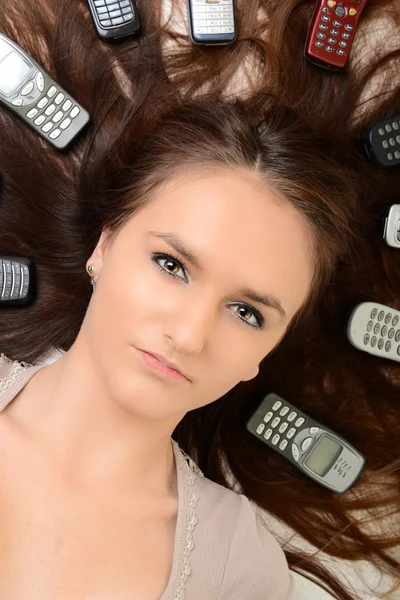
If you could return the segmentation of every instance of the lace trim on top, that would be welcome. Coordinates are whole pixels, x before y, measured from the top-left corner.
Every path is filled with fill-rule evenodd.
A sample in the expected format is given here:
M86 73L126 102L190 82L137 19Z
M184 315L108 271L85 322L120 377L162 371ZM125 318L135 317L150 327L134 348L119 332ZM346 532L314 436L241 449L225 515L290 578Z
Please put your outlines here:
M6 379L0 380L0 395L4 393L15 381L20 374L28 367L32 367L31 363L24 362L14 361L5 356L2 352L0 355L0 359L7 363L11 365L12 367L11 371L9 375Z
M196 492L194 485L197 476L204 477L203 473L193 460L178 445L179 449L184 458L185 476L188 491L187 504L187 508L184 527L185 533L185 540L183 550L183 565L180 574L176 592L172 600L184 600L186 582L191 572L191 568L189 562L189 556L194 547L193 536L193 530L198 522L195 510L197 502L199 498Z

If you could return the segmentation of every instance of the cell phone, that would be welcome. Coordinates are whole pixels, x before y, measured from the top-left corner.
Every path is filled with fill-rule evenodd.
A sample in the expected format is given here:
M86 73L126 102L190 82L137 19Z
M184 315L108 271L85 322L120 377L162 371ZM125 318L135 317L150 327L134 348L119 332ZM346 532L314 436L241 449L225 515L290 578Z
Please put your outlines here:
M336 493L343 494L356 482L365 464L365 457L354 447L333 431L307 415L292 404L275 393L269 393L264 398L247 423L247 430L270 448L274 450L288 460L304 474L323 486Z
M48 142L54 147L60 150L66 148L89 122L89 116L85 109L54 81L36 61L11 39L0 33L0 103L19 117Z
M29 305L35 298L35 284L36 280L34 263L30 259L19 257L0 255L0 308L7 307L16 307Z
M235 0L188 0L188 9L190 33L191 39L195 44L206 45L225 45L234 42L237 36L236 19Z
M117 39L136 34L140 31L141 25L140 17L135 0L87 0L91 15L95 25L98 36L104 41L113 41Z
M366 4L367 0L344 0L336 2L335 0L318 0L308 34L304 51L305 58L313 64L329 70L339 70L345 67L355 35L358 23Z
M395 361L400 362L400 311L385 305L374 302L364 302L357 305L352 311L349 317L347 325L347 337L351 344L358 349L375 356Z
M379 166L384 167L388 167L395 166L400 164L400 115L384 120L378 121L363 132L364 147L367 157L373 162Z
M400 204L395 204L390 207L388 214L385 220L384 228L383 233L383 237L388 245L395 248L400 249Z

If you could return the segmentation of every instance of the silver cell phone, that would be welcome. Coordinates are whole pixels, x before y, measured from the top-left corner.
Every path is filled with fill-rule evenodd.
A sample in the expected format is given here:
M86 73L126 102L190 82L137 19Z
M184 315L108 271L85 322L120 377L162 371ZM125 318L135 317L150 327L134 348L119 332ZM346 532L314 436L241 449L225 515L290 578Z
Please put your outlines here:
M351 344L358 349L378 357L400 362L400 311L385 305L374 302L364 302L357 305L350 314L347 325L347 337Z
M89 116L85 109L54 81L36 61L11 39L0 33L0 103L19 117L48 142L60 150L65 149L87 124L89 120Z
M400 164L400 115L383 120L377 122L363 132L364 148L366 154L369 159L377 165L381 167L392 167Z
M228 44L235 41L237 34L236 25L235 0L188 0L188 10L190 33L191 38L194 43L204 45L215 45Z
M383 238L389 246L400 249L400 204L395 204L390 207L388 214L385 220L384 228L383 233Z
M288 460L304 474L323 486L336 493L343 494L356 482L365 464L365 457L354 447L333 431L307 415L292 404L275 393L266 395L247 423L247 430L270 448L274 450Z
M139 32L141 26L140 17L134 0L87 0L88 5L95 25L98 36L104 41L111 41L136 34Z
M24 306L29 304L34 300L35 294L35 267L33 261L26 258L10 256L0 255L0 308Z

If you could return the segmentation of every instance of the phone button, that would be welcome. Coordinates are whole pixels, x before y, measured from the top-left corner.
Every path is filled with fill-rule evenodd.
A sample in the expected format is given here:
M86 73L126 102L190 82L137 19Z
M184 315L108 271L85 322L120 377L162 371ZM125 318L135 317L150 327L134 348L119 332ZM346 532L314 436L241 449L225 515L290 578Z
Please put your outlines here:
M284 451L286 448L288 444L287 440L282 440L282 441L279 445L280 450Z
M44 78L42 73L40 72L39 71L36 77L36 84L40 92L43 92L44 88Z
M347 31L351 31L353 30L353 26L348 24L347 25L346 23L345 28Z
M34 108L28 112L26 116L30 119L34 118L37 114L38 113L38 109Z
M277 434L275 434L271 441L273 445L277 445L278 441L279 443L280 438L281 437Z
M276 417L271 423L271 427L274 428L280 423L281 419L278 417Z
M328 46L325 47L325 50L328 52L333 52L334 50L334 48L333 47L328 45Z
M17 106L17 107L22 106L23 102L23 99L19 98L12 100L12 105Z
M57 91L57 89L54 85L50 87L47 93L47 96L50 98L52 98L55 94Z
M295 423L295 424L296 427L300 427L305 421L306 420L302 417L299 417Z
M298 449L297 445L293 443L291 449L292 451L292 455L295 461L298 462L300 455L299 449Z
M335 8L335 14L339 17L344 17L346 13L346 9L341 5L340 5Z
M276 411L277 410L281 407L282 403L282 402L278 400L279 401L276 401L272 407L272 410Z
M289 411L289 406L288 408L287 406L282 408L279 414L282 416L285 416Z
M288 427L288 423L284 422L284 424L283 422L279 428L279 433L284 433Z
M69 116L72 118L75 118L80 112L80 110L76 105L72 110Z
M272 429L269 429L265 432L264 437L267 440L269 440L273 432Z
M336 20L334 21L332 22L334 23L332 23L334 27L341 27L342 25L342 23Z
M31 81L27 83L21 91L20 94L23 96L27 96L32 91L34 86L34 83L35 82Z
M303 441L301 445L301 449L303 452L307 450L311 445L313 441L313 439L312 437L308 437Z
M319 41L316 41L315 44L315 46L319 47L323 47L323 42Z
M311 427L310 430L310 434L314 434L318 432L320 428L318 427Z
M272 417L274 412L270 411L264 416L264 419L263 417L264 422L268 423Z
M37 107L40 109L44 108L48 103L48 99L45 97L44 97L37 103Z
M46 117L43 115L39 116L34 122L35 124L39 126L45 121Z
M51 132L49 137L52 139L56 139L61 134L61 130L59 129L55 129L52 133Z
M290 423L291 422L297 417L297 413L294 411L293 411L288 415L287 419Z
M286 435L287 438L290 439L295 435L296 431L296 429L295 428L291 428L291 430L290 428Z

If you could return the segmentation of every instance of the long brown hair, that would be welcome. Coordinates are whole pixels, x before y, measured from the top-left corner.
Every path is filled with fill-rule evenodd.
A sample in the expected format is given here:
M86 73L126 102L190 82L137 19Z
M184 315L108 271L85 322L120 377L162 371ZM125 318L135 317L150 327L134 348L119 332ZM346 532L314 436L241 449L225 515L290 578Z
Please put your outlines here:
M272 516L319 550L315 556L282 541L290 567L316 581L341 600L358 598L326 564L326 557L366 561L394 578L400 566L393 553L399 543L400 469L398 441L400 437L399 371L396 365L357 351L346 341L345 326L348 313L356 303L371 299L400 309L400 264L398 251L385 246L380 239L381 220L389 206L399 200L400 171L373 168L363 155L360 132L374 120L400 113L400 98L398 73L399 49L382 46L370 34L384 11L392 40L399 40L400 8L394 2L369 0L347 71L336 75L305 63L301 53L314 7L301 0L237 0L239 40L227 48L194 47L183 32L173 31L174 18L167 22L157 1L138 2L145 30L139 38L108 46L97 40L85 3L77 0L22 2L0 0L2 31L23 46L90 112L93 121L85 135L66 154L57 153L6 111L0 110L0 215L1 219L0 252L31 257L38 267L38 298L32 308L0 312L0 351L15 359L35 362L54 347L67 351L77 336L91 293L84 267L104 225L116 230L163 181L185 166L214 164L255 171L304 214L311 226L318 262L311 296L278 348L262 362L259 377L237 386L216 402L186 414L172 435L209 478L248 496L255 504ZM245 423L265 393L275 391L352 442L366 457L368 463L358 483L346 495L336 496L303 476L274 452L270 452L245 430ZM180 3L173 3L173 12L182 10ZM378 75L379 87L373 94Z

